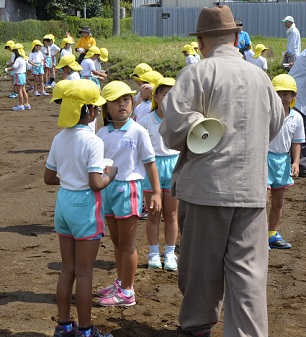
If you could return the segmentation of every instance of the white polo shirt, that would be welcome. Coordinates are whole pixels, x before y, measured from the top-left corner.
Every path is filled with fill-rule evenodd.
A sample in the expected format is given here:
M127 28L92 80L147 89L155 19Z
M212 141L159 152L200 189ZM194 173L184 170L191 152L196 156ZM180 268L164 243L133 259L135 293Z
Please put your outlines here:
M18 74L26 73L26 61L23 57L19 56L15 61L13 65L14 70L15 68L15 73Z
M173 150L166 147L159 132L159 128L162 121L162 119L156 114L155 109L154 111L145 116L140 120L139 124L143 126L146 130L148 130L151 141L155 152L155 156L166 156L175 155L179 154L179 151Z
M80 76L79 72L75 71L72 71L67 77L66 79L69 80L79 80L80 78Z
M82 63L81 61L81 66L83 69L80 73L81 76L88 77L92 76L91 72L96 70L94 62L91 58L86 58L88 59L83 59Z
M50 48L50 52L52 56L53 56L59 52L60 52L61 49L56 45L57 44L52 43L49 48Z
M114 166L118 166L118 172L115 179L119 181L131 181L145 178L146 171L144 165L144 163L155 161L154 149L153 149L148 132L140 125L130 118L126 124L119 129L114 129L112 122L107 126L100 128L96 135L103 140L105 152L104 151L105 158L111 158L114 162Z
M143 101L138 105L136 107L133 112L133 113L135 117L135 121L139 122L143 117L150 113L152 106L152 100L146 100L148 101Z
M102 140L93 133L88 126L78 124L71 128L66 128L56 135L52 143L46 165L47 168L51 170L57 171L60 177L60 185L64 188L70 190L85 190L90 189L89 184L88 173L93 172L103 173L104 144Z
M291 143L305 143L305 135L302 116L297 112L291 109L289 114L284 121L281 129L275 138L273 139L269 145L269 152L280 154L288 153L290 151Z
M29 55L29 61L33 62L34 63L44 64L43 63L44 59L43 55L41 51L36 51L38 52L30 52Z
M265 57L261 56L257 57L259 58L249 58L247 61L255 65L265 71L268 69L267 60Z

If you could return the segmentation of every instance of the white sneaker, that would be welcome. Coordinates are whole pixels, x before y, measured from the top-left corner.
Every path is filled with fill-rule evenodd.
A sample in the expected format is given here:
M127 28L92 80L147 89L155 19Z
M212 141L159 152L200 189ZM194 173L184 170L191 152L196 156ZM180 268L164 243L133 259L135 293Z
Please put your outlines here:
M56 82L54 80L51 84L51 88L54 88L56 84Z
M160 255L155 253L151 253L147 255L148 259L148 268L152 268L161 269L162 267L160 256Z
M167 254L164 259L164 270L172 271L176 271L177 269L177 256L174 254Z
M30 110L31 108L30 104L26 104L28 105L24 105L24 110Z
M34 96L40 96L40 93L37 91L35 91L34 94Z
M49 96L49 94L47 92L43 91L41 93L42 96Z
M17 111L25 110L24 105L18 105L14 107L13 106L12 110Z

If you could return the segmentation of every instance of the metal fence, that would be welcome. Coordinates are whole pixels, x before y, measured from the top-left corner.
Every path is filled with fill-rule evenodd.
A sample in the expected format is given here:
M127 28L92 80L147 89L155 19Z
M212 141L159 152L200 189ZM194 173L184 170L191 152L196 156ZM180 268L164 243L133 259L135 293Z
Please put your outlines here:
M288 15L293 16L302 37L306 37L306 22L305 18L306 8L306 2L276 3L254 3L226 2L225 4L229 6L233 13L234 17L239 17L244 25L244 29L252 36L260 36L280 38L286 38L286 30L281 20ZM134 8L132 12L133 20L133 32L140 36L155 36L159 37L174 36L188 36L189 33L195 31L197 21L201 8L182 8L152 7L142 6Z

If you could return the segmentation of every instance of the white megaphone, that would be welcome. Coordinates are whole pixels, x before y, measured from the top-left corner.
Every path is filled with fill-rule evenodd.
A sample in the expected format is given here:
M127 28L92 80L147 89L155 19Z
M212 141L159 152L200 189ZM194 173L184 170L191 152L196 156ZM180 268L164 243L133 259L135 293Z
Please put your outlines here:
M191 127L188 133L187 138L187 145L190 151L197 154L202 154L207 152L211 150L218 144L221 139L223 135L223 128L222 124L219 120L212 118L201 118L195 122Z

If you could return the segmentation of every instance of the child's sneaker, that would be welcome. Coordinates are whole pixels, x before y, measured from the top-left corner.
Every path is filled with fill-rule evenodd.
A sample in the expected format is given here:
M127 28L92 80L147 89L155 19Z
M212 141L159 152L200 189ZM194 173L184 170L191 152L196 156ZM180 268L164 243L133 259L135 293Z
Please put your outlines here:
M53 88L54 88L56 84L56 82L54 81L50 84L52 89Z
M107 297L100 298L98 299L98 303L102 306L131 306L136 304L135 299L135 294L134 294L130 296L129 297L124 295L121 288L119 287L117 290L117 292Z
M113 335L112 334L104 333L104 334L99 332L98 328L94 326L91 326L91 330L92 330L90 337L113 337ZM80 331L76 331L75 335L72 337L85 337L85 335Z
M35 91L34 94L34 96L40 96L40 93L37 91Z
M26 92L33 92L34 91L34 87L31 87L27 89Z
M289 249L292 247L291 244L286 242L282 237L279 232L276 232L276 235L270 237L269 240L269 246L272 250L273 248L277 249Z
M76 336L77 326L76 322L72 321L73 329L71 331L67 332L67 331L63 329L63 327L59 325L57 327L56 325L55 331L53 337L74 337Z
M43 91L41 93L42 96L49 96L49 94L47 92Z
M111 295L113 293L117 292L117 290L120 286L120 284L118 280L116 279L113 284L110 285L104 288L100 289L97 291L97 295L100 297L103 297Z
M25 110L24 105L18 105L14 107L13 106L12 110L17 111Z
M31 108L30 104L25 104L24 106L24 110L31 110Z
M177 258L175 254L167 254L164 259L164 270L172 271L176 271L177 269Z
M147 255L148 259L148 268L150 268L161 269L162 267L161 258L160 260L160 255L155 253L151 253Z
M18 96L18 94L14 92L15 93L12 93L7 97L12 98L17 98Z

